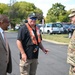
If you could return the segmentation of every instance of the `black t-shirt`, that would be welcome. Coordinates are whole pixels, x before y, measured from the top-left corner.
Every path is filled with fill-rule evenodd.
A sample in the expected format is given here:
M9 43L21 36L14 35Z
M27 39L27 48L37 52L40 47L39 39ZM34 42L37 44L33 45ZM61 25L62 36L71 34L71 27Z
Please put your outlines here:
M30 34L27 27L25 26L27 25L22 25L24 26L21 26L18 32L17 40L20 40L22 44L23 47L28 59L37 59L38 58L39 46L38 46L34 44L33 44L31 39ZM34 50L37 46L38 48L38 49L34 54ZM36 33L37 32L33 31L36 37L37 37L36 34ZM20 57L21 59L21 55L20 53Z

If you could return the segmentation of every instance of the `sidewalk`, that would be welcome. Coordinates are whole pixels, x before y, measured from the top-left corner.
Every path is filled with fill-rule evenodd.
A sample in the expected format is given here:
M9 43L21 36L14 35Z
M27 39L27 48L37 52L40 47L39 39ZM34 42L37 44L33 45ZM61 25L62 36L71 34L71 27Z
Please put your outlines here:
M57 42L52 40L44 39L43 38L44 41L51 42L57 44L68 45L68 43Z

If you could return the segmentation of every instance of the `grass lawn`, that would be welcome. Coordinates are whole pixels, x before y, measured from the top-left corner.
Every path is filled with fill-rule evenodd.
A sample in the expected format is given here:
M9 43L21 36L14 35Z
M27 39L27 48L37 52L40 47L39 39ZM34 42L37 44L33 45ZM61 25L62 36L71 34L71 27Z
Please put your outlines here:
M69 43L70 39L68 38L68 34L49 34L51 35L47 34L42 34L42 38L44 39L51 40L58 42L67 43ZM17 30L13 31L15 30L8 30L8 32L17 32Z
M68 38L68 34L50 34L52 35L46 34L42 34L42 38L45 39L52 40L57 42L68 43L69 43L70 39Z
M7 30L9 32L18 32L18 30L9 30L11 29Z

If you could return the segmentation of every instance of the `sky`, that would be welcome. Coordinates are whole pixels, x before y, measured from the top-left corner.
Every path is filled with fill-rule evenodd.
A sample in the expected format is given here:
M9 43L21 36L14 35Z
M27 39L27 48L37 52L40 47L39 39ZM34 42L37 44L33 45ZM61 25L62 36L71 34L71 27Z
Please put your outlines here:
M43 16L47 16L46 15L48 11L52 6L52 4L58 3L57 2L62 4L63 5L64 5L66 10L71 10L69 9L75 8L75 0L15 0L13 1L18 1L18 2L22 1L31 2L29 3L34 3L35 6L39 8L43 11ZM10 2L10 0L4 0L0 0L0 4L1 3L9 4ZM11 0L12 1L14 0Z

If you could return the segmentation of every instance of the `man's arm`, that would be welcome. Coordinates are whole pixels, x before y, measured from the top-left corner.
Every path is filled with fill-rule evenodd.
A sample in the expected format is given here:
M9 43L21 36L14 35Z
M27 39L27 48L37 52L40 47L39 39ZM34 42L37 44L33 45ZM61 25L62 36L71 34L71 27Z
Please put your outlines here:
M20 51L22 56L22 60L25 61L26 61L27 57L23 48L22 44L20 40L17 40L17 44L18 48Z
M48 50L43 47L42 43L39 43L39 46L42 51L46 54L48 53Z

